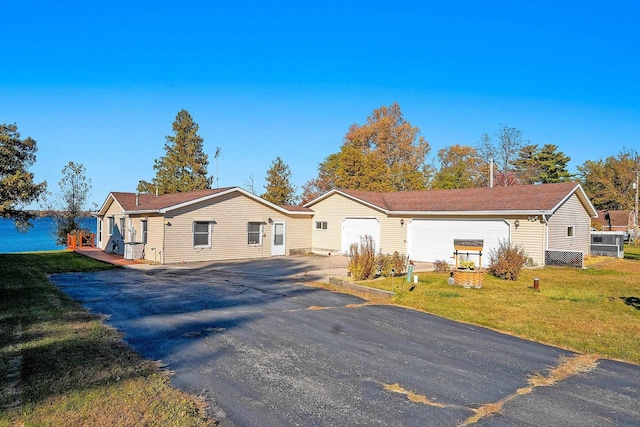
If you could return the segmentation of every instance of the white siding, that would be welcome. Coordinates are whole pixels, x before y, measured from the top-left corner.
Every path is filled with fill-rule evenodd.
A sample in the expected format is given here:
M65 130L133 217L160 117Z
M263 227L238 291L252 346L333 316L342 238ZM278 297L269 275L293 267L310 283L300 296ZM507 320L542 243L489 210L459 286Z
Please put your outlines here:
M536 265L540 266L544 265L545 237L545 230L546 226L542 221L539 215L535 221L529 221L528 217L524 216L515 218L509 218L508 221L510 225L511 237L511 244L515 246L520 246L524 248L528 257L530 257ZM518 220L519 226L515 228L515 220Z
M114 241L116 245L118 253L123 254L124 246L124 241L123 237L120 233L119 226L120 228L120 219L125 217L124 213L117 203L112 201L102 218L102 240L100 243L100 249L110 253L114 247ZM109 217L113 217L115 225L118 229L116 233L112 235L109 234L110 230L108 230L109 226Z
M309 230L311 226L311 214L302 217L286 215L264 204L237 193L232 193L195 205L191 205L168 213L164 219L171 225L163 225L164 237L164 263L202 261L271 257L272 228L269 224L269 219L285 221L286 229L285 253L289 254L292 250L307 250L312 246ZM211 247L194 248L192 227L194 221L213 221ZM247 226L249 222L263 222L263 236L261 245L247 245Z
M570 198L565 201L548 220L548 249L559 250L564 250L581 251L587 256L590 252L590 229L591 219L588 213L576 195L574 193ZM567 231L569 227L573 227L573 236L568 236Z
M312 224L312 247L314 252L329 252L340 253L342 240L342 226L345 218L376 218L380 224L380 246L377 250L389 254L395 251L406 254L406 225L407 219L404 219L405 225L401 225L400 217L389 217L384 213L336 193L310 207L315 213ZM314 223L317 222L327 221L327 230L317 230Z

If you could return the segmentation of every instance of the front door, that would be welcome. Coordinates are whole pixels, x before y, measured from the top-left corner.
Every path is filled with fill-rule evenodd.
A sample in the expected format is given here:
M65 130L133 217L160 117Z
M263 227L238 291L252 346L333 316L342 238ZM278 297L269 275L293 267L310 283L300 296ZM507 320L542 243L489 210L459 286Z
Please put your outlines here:
M274 221L272 225L272 247L271 256L281 256L285 255L285 221Z

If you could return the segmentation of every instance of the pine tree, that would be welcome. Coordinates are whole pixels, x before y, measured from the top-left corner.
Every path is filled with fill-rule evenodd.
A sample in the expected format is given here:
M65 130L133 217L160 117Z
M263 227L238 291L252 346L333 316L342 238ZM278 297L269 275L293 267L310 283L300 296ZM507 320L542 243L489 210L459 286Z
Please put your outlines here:
M267 172L266 179L267 184L265 186L266 191L262 196L262 198L272 203L279 205L291 205L295 204L297 198L295 194L296 190L294 186L291 182L291 172L289 166L278 156L272 163L270 168Z
M153 166L156 171L156 175L152 182L140 181L137 191L162 194L184 192L211 188L213 178L207 176L208 157L203 150L203 138L197 134L199 127L193 120L189 112L183 109L177 115L172 127L174 134L166 136L166 142L164 148L166 152L165 156L155 160Z
M12 219L19 230L25 230L32 225L28 222L33 219L35 215L22 209L22 207L39 199L46 191L46 182L36 184L33 180L33 174L28 172L28 168L36 161L37 142L29 137L21 141L16 124L0 124L0 218Z

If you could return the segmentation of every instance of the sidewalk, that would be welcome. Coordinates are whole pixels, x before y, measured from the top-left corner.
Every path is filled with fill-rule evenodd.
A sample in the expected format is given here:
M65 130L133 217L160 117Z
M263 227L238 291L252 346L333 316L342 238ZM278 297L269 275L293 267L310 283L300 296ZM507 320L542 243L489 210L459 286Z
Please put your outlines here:
M107 253L97 248L85 247L77 248L74 252L78 253L85 256L104 262L123 267L130 266L137 266L143 264L139 262L134 260L126 260L122 255Z

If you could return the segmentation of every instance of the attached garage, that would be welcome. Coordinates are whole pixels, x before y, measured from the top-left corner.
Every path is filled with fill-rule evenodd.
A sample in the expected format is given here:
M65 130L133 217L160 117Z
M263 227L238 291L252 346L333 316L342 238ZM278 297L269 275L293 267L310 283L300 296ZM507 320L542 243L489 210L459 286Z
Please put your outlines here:
M489 266L489 250L497 248L501 240L509 240L510 227L506 220L459 219L413 219L409 221L407 232L407 248L408 254L412 260L432 262L436 260L450 261L454 251L454 239L480 239L484 240L483 257L483 266Z
M348 217L343 219L342 227L341 250L344 253L348 254L350 246L354 243L359 244L362 236L370 235L374 241L376 253L379 249L380 239L380 222L375 218L356 218Z

